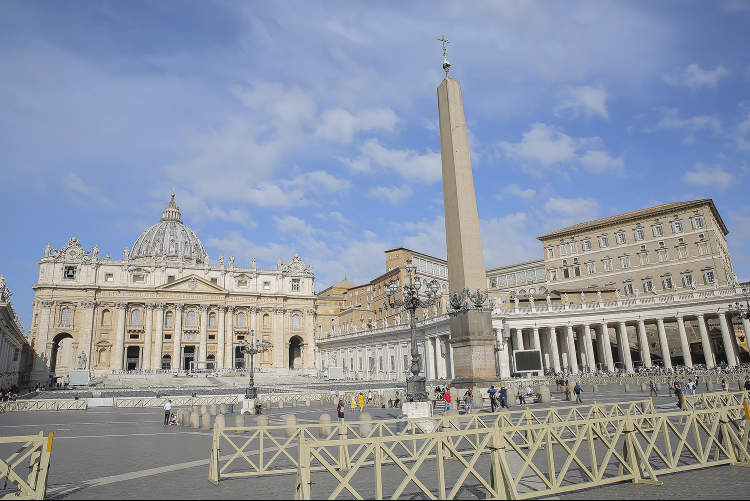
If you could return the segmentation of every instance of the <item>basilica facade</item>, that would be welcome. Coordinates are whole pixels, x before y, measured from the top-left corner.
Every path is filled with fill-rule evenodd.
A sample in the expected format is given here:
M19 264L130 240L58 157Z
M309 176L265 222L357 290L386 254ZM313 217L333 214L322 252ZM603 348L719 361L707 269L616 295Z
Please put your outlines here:
M233 255L226 260L221 254L217 264L211 264L201 241L183 222L173 194L159 222L143 232L130 249L125 249L121 260L99 255L98 245L87 251L76 238L71 238L63 248L54 251L49 243L41 260L33 307L30 343L35 356L33 363L33 381L45 381L50 377L60 377L75 369L88 369L95 375L109 374L113 371L183 371L206 368L219 370L245 368L249 363L239 345L253 339L267 342L268 350L254 358L256 366L269 371L314 370L315 295L313 265L306 265L296 254L286 263L279 259L275 269L259 269L254 258L250 267L237 265Z

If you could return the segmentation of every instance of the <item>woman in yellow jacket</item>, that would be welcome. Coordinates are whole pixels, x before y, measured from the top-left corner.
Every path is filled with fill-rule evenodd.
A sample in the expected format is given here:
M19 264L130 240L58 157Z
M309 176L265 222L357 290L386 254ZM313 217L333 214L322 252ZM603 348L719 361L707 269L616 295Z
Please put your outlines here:
M357 407L355 395L352 395L351 398L351 408L353 412L356 408Z
M363 411L364 403L364 396L362 392L360 392L359 397L359 409L361 413Z

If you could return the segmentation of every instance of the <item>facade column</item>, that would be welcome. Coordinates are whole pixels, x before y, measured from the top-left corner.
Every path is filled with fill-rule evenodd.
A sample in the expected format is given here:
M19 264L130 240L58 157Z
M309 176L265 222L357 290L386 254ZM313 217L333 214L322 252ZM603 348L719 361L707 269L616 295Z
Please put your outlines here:
M86 354L87 358L87 366L82 369L88 369L92 367L92 358L93 356L92 343L94 324L95 310L98 303L94 301L81 301L85 312L85 318L83 328L83 333L81 345L80 347L82 352ZM76 361L78 354L76 354Z
M163 347L164 335L163 335L165 303L155 303L154 307L156 311L156 333L154 345L152 367L156 370L162 370Z
M681 316L677 316L677 320L679 335L683 353L683 365L686 367L692 367L692 357L690 351L690 346L688 342L684 322L684 318Z
M284 341L284 319L285 309L281 307L278 307L273 310L275 314L275 320L273 323L273 341L275 353L275 367L278 369L288 369L288 363L285 367L284 360L285 349L286 347ZM358 369L357 362L355 359L354 373L359 372Z
M541 349L540 336L538 327L534 326L533 331L531 342L531 348L534 349Z
M585 345L587 356L587 364L589 368L589 371L594 371L596 368L596 361L594 353L593 344L590 325L585 323L583 333Z
M641 358L645 367L650 368L652 367L652 363L645 324L644 320L640 319L638 321L638 336L640 348Z
M203 304L199 305L200 317L200 334L199 351L197 359L198 362L207 360L207 340L208 336L207 332L208 320L208 305ZM204 364L203 368L207 369L209 364ZM197 364L197 368L201 368L201 364Z
M611 372L615 370L611 345L609 334L608 325L606 322L602 322L601 327L601 344L607 370Z
M153 333L152 331L153 327L153 321L154 303L146 303L145 308L146 316L145 329L144 350L143 355L142 368L147 371L152 369L152 355Z
M664 367L665 368L670 369L672 368L671 355L666 334L663 318L659 317L657 320L657 324L660 343L661 351Z
M174 304L174 323L173 346L172 369L178 371L182 370L182 362L183 364L181 349L182 327L182 311L185 305L177 303L178 304Z
M558 342L555 327L550 327L548 332L549 332L548 338L553 367L555 373L559 373L562 372L558 347Z
M124 349L126 313L127 303L119 302L114 304L118 314L117 335L115 344L114 363L113 370L122 370L124 363Z
M425 366L425 376L428 380L431 379L436 379L434 372L436 372L435 369L436 362L435 355L435 344L434 342L435 338L431 337L425 337L426 343L426 356L427 360Z
M737 360L735 356L734 347L733 336L728 326L724 310L720 310L718 315L719 319L723 342L725 347L725 351L728 365L733 367L737 365Z
M218 323L217 330L217 366L220 370L225 368L225 354L226 350L225 343L225 319L226 305L220 304L217 309L218 309L217 319Z
M575 374L579 373L577 356L574 335L572 326L570 324L566 326L567 332L567 339L568 359L570 367L572 373Z
M523 338L522 333L522 329L520 328L517 328L513 329L513 340L514 350L523 350L524 348Z
M629 342L626 325L624 321L619 322L620 343L619 343L622 347L622 353L623 353L626 371L633 372L633 368L632 359L631 355Z
M52 312L55 302L52 300L41 300L41 311L38 329L38 343L34 348L37 355L34 366L34 370L37 371L37 376L34 378L46 382L49 376L50 362L49 358L50 354L46 352L49 334L49 330L52 317Z
M697 315L697 320L700 333L705 362L706 367L713 367L716 365L709 338L705 320L704 315L700 314L702 315Z
M235 309L234 305L228 305L226 309L226 337L225 344L226 348L225 355L225 364L228 368L233 369L235 368L234 352L234 338L233 317Z
M549 349L549 337L548 333L540 332L540 339L541 345L540 347L542 352L543 366L545 370L552 370L552 364L551 355Z

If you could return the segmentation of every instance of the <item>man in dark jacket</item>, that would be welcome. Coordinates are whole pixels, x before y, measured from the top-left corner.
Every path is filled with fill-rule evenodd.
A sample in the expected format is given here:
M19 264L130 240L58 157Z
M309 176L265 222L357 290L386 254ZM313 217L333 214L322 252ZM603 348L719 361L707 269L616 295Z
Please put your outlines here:
M510 409L510 408L507 403L508 393L507 395L507 390L505 386L502 386L500 390L500 400L501 408L506 408Z

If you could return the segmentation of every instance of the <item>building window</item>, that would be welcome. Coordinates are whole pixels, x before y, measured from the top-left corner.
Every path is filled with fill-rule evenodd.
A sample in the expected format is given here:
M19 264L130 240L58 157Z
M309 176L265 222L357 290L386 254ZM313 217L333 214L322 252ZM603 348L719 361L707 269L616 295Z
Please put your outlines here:
M210 279L210 282L215 285L218 285L218 278L215 277Z
M131 325L141 325L141 314L140 310L133 310L131 313Z
M682 277L683 286L687 288L693 286L693 278L691 274L687 274Z
M244 312L239 312L237 315L237 326L240 327L245 327L246 323L246 317Z
M634 294L633 285L632 283L628 283L624 285L624 291L626 295L632 295Z
M707 284L712 284L716 281L715 280L714 272L711 270L704 272L704 283Z
M71 309L66 307L62 309L61 314L61 320L60 324L64 326L70 326L71 324L72 317L71 313Z
M554 253L554 249L553 247L549 247L548 250L548 257L549 259L553 259L555 257Z
M237 287L240 288L247 288L247 283L248 283L246 279L238 279L237 282Z
M167 314L165 317L165 327L172 327L173 323L173 317L172 313L167 313Z
M634 237L636 241L640 241L645 239L645 233L644 229L640 228L636 228L634 231Z
M581 276L580 266L577 266L573 267L573 275L577 277Z
M582 250L585 251L590 251L592 247L591 244L591 240L589 239L584 239L582 242Z
M624 256L620 256L620 258L621 268L625 269L631 267L630 259L628 255L622 255Z
M76 276L76 267L74 266L65 266L64 269L63 275L63 279L68 280L74 280Z
M298 279L292 279L292 291L300 291L300 280Z
M656 225L652 226L653 236L655 237L659 237L663 236L663 226L659 224L660 225Z
M524 272L518 272L520 273L516 273L516 282L517 284L521 284L526 282L526 273Z
M175 281L175 276L173 275L169 275L167 278L167 283L171 283Z
M647 252L639 253L640 265L647 265L651 262L649 260L649 256Z
M208 326L211 327L215 327L216 325L216 315L213 313L212 312L209 316L209 322Z
M145 281L145 276L142 274L133 274L132 277L132 282L135 283L144 283Z
M616 239L616 243L619 244L625 244L626 242L626 238L625 233L618 233L615 235Z
M602 260L603 264L604 271L612 271L613 267L612 266L612 259L607 257Z
M683 226L682 221L678 220L676 220L672 222L672 229L673 233L682 233L683 231Z
M13 359L14 362L18 361L20 353L20 349L18 348L14 348L14 352Z
M660 249L656 252L658 252L658 258L659 262L665 262L669 261L668 252L666 249Z
M587 262L586 264L587 270L587 274L591 275L596 273L595 268L595 263L591 262Z
M599 237L599 244L600 248L604 248L609 246L608 237L605 235Z
M113 273L105 273L104 281L107 282L112 282L114 281L113 277Z
M563 278L570 278L570 272L569 268L563 268Z
M663 280L663 289L666 290L672 290L673 288L673 282L671 277L665 277Z
M575 254L578 253L578 246L577 242L573 241L575 242L570 242L570 246L571 254Z
M164 355L162 358L162 370L171 370L171 356L169 355Z
M653 282L650 280L645 280L644 283L644 292L648 293L653 291Z
M549 270L550 281L556 281L557 279L557 271L553 269L551 270Z
M489 284L491 288L496 288L497 286L497 278L495 277L491 277L493 278L490 278Z
M196 325L196 316L195 311L191 310L187 312L186 317L186 325L192 327Z
M699 251L698 254L700 255L704 255L708 254L707 244L705 243L699 243L698 246Z
M270 328L270 315L266 314L264 314L263 317L263 329L265 330L269 330Z
M704 228L704 220L702 216L696 216L691 219L693 229L700 229Z
M562 245L559 245L560 255L563 256L567 255L567 249L565 245L564 244L560 244Z
M678 248L678 258L683 259L688 258L688 251L687 246L682 246Z
M270 290L270 282L268 281L264 281L263 284L263 290Z
M297 330L301 329L300 328L300 317L297 313L292 316L292 329Z

